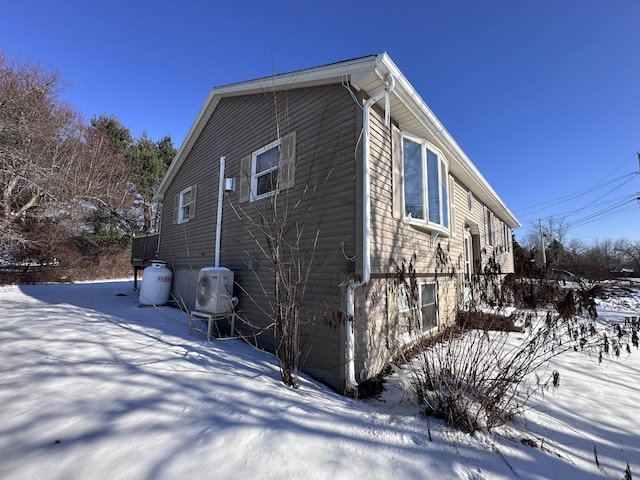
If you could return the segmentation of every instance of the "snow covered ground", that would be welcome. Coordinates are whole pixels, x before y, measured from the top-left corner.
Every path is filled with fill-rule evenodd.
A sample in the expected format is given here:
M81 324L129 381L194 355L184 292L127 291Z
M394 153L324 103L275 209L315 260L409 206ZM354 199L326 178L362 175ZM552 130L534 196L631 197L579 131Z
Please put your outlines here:
M140 308L130 280L84 284L11 286L0 287L0 479L285 479L556 479L622 478L628 461L633 475L640 476L640 352L634 349L617 360L605 359L601 365L593 355L576 351L557 358L549 368L561 371L560 388L535 398L530 409L517 423L497 434L482 433L470 436L446 427L441 421L422 417L417 408L403 401L395 377L388 380L386 393L377 400L359 401L338 395L306 377L297 391L283 387L274 358L236 340L207 342L201 334L189 335L187 316L172 307ZM622 299L605 301L599 305L601 329L640 313L640 293L635 292ZM533 440L540 448L528 446Z

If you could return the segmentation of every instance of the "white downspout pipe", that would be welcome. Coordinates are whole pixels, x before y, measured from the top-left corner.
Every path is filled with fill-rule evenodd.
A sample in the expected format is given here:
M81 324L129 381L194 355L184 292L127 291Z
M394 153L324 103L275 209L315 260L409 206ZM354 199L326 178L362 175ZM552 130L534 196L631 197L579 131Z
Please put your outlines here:
M355 302L355 290L369 282L371 273L370 260L371 212L370 165L370 110L374 103L385 97L385 122L390 123L389 102L388 97L395 87L395 80L390 73L387 77L387 86L374 93L365 103L363 107L363 186L363 215L362 276L359 282L350 282L347 287L346 298L347 322L346 341L346 381L348 390L355 390L358 386L355 376L355 353L354 330Z
M216 233L215 246L215 267L219 267L220 265L221 234L221 228L224 196L225 180L225 165L226 157L221 155L220 160L220 169L219 190L217 208Z

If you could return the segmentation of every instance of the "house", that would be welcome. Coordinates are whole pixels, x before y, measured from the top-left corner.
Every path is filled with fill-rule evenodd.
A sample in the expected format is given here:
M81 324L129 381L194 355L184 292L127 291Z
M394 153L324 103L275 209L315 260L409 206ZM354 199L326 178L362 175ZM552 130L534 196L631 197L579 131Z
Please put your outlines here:
M304 371L340 392L347 392L379 373L387 361L416 335L430 335L451 320L455 306L464 299L467 278L491 259L506 273L514 271L511 230L520 224L386 53L213 88L158 189L156 200L163 202L158 254L174 271L173 296L193 311L199 269L221 265L234 271L234 295L238 297L239 330L266 349L275 348L271 322L274 269L267 256L275 238L266 231L286 217L286 228L280 230L289 255L298 252L308 267L305 296L301 304ZM416 309L407 304L406 286L397 280L412 271Z

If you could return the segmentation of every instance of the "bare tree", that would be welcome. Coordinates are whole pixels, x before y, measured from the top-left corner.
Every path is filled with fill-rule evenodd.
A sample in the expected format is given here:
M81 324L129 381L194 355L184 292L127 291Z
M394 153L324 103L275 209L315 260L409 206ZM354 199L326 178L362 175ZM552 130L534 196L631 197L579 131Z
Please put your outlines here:
M541 223L547 262L551 265L556 264L561 264L567 261L566 254L564 247L567 240L567 235L569 226L566 218L559 218L549 217ZM542 263L541 254L542 256L542 242L540 229L540 225L536 222L529 230L525 236L522 243L523 247L531 251L535 250L540 257L536 260Z
M39 66L11 64L4 57L0 57L0 149L2 168L0 180L2 189L1 217L3 225L7 226L19 219L25 212L39 204L43 198L56 196L55 188L60 182L52 182L64 168L61 164L68 153L66 140L76 135L72 130L75 125L74 113L68 108L57 101L60 85L58 74L43 71Z
M74 218L81 217L88 207L95 206L115 211L131 200L128 190L129 175L120 157L101 132L85 124L81 116L59 98L64 87L57 72L46 70L36 64L9 62L4 56L0 56L0 228L3 246L13 248L27 241L21 230L21 225L27 218L43 218L52 214Z
M634 266L637 270L640 270L640 240L635 242L629 242L625 249L625 253L629 259L633 262Z
M615 240L611 239L601 239L594 242L585 254L590 263L600 265L610 271L620 268L624 262L624 258L627 254L629 242L624 239L619 239Z
M586 243L579 239L571 238L565 247L565 249L567 256L566 258L568 265L577 265L581 263L581 259L587 250L588 247Z
M318 250L321 237L324 212L323 202L318 198L332 175L332 163L317 162L314 155L305 156L304 166L298 165L297 153L301 152L296 143L296 132L290 128L286 100L282 100L279 93L268 91L267 95L273 100L277 152L267 162L278 170L270 176L264 176L261 186L251 185L250 156L241 161L240 198L244 193L249 201L230 205L243 224L252 240L251 249L257 249L265 263L260 265L261 272L251 269L263 295L252 293L253 301L270 321L268 328L273 328L275 349L283 381L288 386L297 388L299 373L308 350L303 343L304 330L311 327L317 318L308 296L312 276L325 266L332 256L328 251L321 259ZM247 258L254 258L256 253L246 251Z
M269 307L261 310L271 321L269 326L274 328L275 342L275 352L278 359L282 378L285 385L297 388L304 352L301 343L301 335L303 326L313 320L303 317L302 308L309 284L309 279L316 268L322 268L322 263L316 256L322 216L321 211L317 210L316 193L322 186L321 182L308 182L296 191L295 197L287 191L281 191L260 202L253 202L248 206L242 207L230 204L235 213L243 222L256 247L266 261L264 267L271 275L260 275L254 270L257 282L261 285L264 298L252 298L256 304L262 304L265 299ZM274 177L272 189L277 192L277 181ZM281 151L279 155L287 155Z

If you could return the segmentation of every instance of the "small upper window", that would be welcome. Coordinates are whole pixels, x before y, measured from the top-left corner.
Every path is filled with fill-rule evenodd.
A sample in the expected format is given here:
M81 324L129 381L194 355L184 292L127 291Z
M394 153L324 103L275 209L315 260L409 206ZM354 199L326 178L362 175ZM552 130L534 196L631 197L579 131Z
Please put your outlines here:
M404 214L407 219L419 222L449 230L448 166L445 160L438 152L425 142L403 137L403 146L404 190Z
M177 195L176 206L176 212L175 219L176 223L183 223L195 217L195 206L196 186L194 185L183 190Z
M239 199L240 203L259 200L270 197L293 187L295 183L296 149L296 132L292 132L279 138L265 146L240 159L240 176Z
M493 214L488 208L486 211L486 231L487 241L488 245L493 246L494 246L494 239L493 218Z
M276 192L278 185L277 181L279 162L278 163L280 142L276 141L257 151L252 154L252 162L251 191L256 199L262 198Z
M473 193L469 190L467 194L467 196L468 208L469 212L473 212L474 206L474 198Z
M505 224L503 224L503 247L505 252L510 252L511 248L511 236L509 227Z

